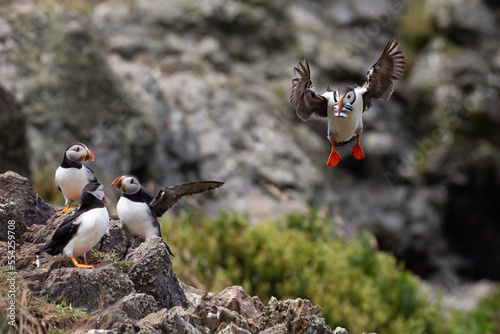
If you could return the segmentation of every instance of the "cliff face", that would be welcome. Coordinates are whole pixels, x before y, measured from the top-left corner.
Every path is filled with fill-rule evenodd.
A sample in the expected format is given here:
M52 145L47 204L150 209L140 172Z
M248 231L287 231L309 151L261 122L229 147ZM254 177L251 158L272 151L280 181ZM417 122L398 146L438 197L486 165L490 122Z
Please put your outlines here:
M419 275L429 276L437 272L447 277L459 272L469 277L500 277L488 256L498 248L499 232L494 213L500 195L499 140L496 130L500 122L500 68L499 7L491 2L476 0L463 5L451 0L404 2L397 1L288 1L141 1L125 2L112 0L92 2L82 8L77 2L7 2L0 6L0 40L4 51L0 57L0 82L15 95L25 114L30 152L35 174L48 164L54 171L65 147L74 140L85 140L96 155L95 171L104 185L123 173L133 173L157 187L198 179L219 179L226 182L220 196L206 207L210 214L222 209L249 213L254 221L280 216L286 211L305 211L312 204L323 208L350 232L361 226L373 230L382 248L392 251ZM288 102L294 65L305 57L310 63L316 90L364 81L366 70L375 62L388 39L399 38L407 60L407 71L390 101L378 101L364 116L366 126L361 141L367 157L358 163L350 154L350 147L341 149L342 163L335 169L325 167L329 151L324 120L298 121ZM443 261L451 256L458 261Z
M88 253L87 261L97 263L94 270L76 268L68 261L60 263L51 262L34 254L51 236L57 227L74 209L63 215L53 215L48 218L37 214L28 227L26 218L31 210L39 210L47 205L43 203L33 203L32 198L37 196L27 179L13 172L0 174L1 190L0 197L2 221L16 221L16 235L15 266L9 273L3 272L1 278L3 283L5 275L14 276L17 289L28 288L16 298L17 325L24 324L26 333L44 333L55 327L77 333L97 329L104 333L226 333L230 331L236 333L300 333L304 332L325 333L348 333L340 327L333 332L325 323L319 306L314 306L307 300L300 299L279 301L273 297L266 306L256 297L252 297L240 286L228 287L217 295L182 284L173 272L171 260L163 240L158 237L150 238L137 248L131 248L132 239L125 233L122 222L111 216L109 233ZM45 300L58 304L70 305L68 311L77 308L93 315L64 321L50 313L47 309L32 308L30 313L25 310L29 305L28 299ZM0 266L10 267L8 247L9 243L5 242L0 245ZM0 311L4 314L11 299L3 292L0 297ZM2 235L1 240L6 241L11 239Z

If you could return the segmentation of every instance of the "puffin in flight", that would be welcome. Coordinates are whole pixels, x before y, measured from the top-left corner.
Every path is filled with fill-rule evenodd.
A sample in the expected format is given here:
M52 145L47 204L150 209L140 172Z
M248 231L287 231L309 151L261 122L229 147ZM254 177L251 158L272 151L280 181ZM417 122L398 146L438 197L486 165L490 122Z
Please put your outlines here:
M162 188L155 197L146 189L142 187L138 178L131 175L124 175L117 178L110 185L123 193L117 204L117 212L119 217L123 222L128 233L133 237L140 236L145 240L152 236L157 236L161 237L161 230L158 220L167 210L176 205L182 196L197 194L223 186L224 182L213 181L193 182ZM167 245L168 252L173 256L172 253Z
M368 70L366 82L360 87L356 86L344 86L333 92L328 86L326 92L320 95L316 93L311 81L310 69L307 60L300 62L294 69L295 78L291 81L293 85L290 102L295 109L298 117L305 122L311 115L328 118L328 138L331 142L332 149L327 164L333 167L337 165L341 158L335 147L342 147L356 138L356 143L351 152L357 160L365 158L365 156L359 142L359 138L363 128L362 113L370 108L372 104L372 99L379 99L388 100L392 95L394 88L394 81L402 78L405 68L404 54L398 50L399 42L391 39L388 43L378 61Z
M57 169L55 173L55 182L59 191L61 191L65 199L66 208L56 214L65 213L70 209L70 205L74 202L79 202L82 195L82 191L89 182L97 182L97 179L92 170L81 163L83 161L95 161L95 156L84 143L75 142L68 147L65 152L62 163Z
M49 241L34 254L41 254L53 260L59 260L71 259L73 263L76 267L93 269L93 266L87 265L86 258L86 253L96 245L109 228L109 215L105 206L106 202L106 198L101 184L97 182L90 182L84 188L81 197L81 205L78 211L63 221L58 227ZM84 264L79 264L74 257L82 257Z

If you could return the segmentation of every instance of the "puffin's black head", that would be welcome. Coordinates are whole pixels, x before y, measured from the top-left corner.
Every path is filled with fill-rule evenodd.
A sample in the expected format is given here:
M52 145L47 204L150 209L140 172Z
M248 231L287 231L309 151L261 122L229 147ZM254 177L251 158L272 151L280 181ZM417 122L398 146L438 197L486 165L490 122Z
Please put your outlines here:
M85 193L89 193L96 197L98 199L102 201L106 204L107 202L106 197L103 190L103 185L98 182L90 182L83 188L82 193L82 200Z
M69 160L77 162L82 162L83 160L88 161L94 161L95 157L93 153L89 150L85 144L78 142L76 142L69 145L65 152L65 155Z
M351 104L351 105L355 102L356 98L356 95L354 91L354 87L350 86L343 86L338 89L338 90L334 92L334 99L335 103L338 103L338 115L340 116L342 110L347 103Z
M130 175L124 175L122 176L117 178L112 182L111 186L117 189L122 191L127 194L132 194L136 193L141 189L141 185L139 180L136 176Z

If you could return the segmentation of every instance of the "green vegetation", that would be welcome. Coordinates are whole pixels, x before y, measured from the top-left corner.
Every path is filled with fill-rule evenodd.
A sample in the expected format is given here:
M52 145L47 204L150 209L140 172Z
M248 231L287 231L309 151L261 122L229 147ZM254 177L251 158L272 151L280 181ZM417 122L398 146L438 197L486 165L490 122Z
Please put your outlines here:
M471 314L453 310L445 313L438 302L432 303L423 291L420 280L397 263L393 256L376 250L374 238L369 232L362 232L350 240L344 240L335 234L335 223L314 209L307 215L292 214L275 223L264 223L251 226L247 218L232 214L223 214L216 220L184 213L180 218L164 218L161 223L166 240L175 253L174 268L180 279L187 283L216 293L228 286L240 284L252 295L257 295L266 303L272 295L280 299L305 297L323 308L323 315L330 326L345 326L350 333L373 332L388 333L494 333L498 326L497 319L500 296L494 296Z

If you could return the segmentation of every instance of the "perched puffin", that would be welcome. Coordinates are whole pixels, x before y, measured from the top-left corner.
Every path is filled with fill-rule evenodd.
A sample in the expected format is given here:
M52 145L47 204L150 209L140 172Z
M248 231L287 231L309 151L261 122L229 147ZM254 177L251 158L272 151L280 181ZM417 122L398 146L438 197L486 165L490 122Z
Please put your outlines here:
M70 209L70 205L74 202L79 202L82 195L82 191L89 182L98 182L96 177L91 169L81 164L82 161L94 161L96 156L89 150L85 144L77 142L70 145L65 151L62 163L57 169L55 173L55 182L59 191L61 191L65 199L66 208L58 213L65 213Z
M162 188L155 198L149 191L142 187L138 178L131 175L124 175L115 179L111 185L123 193L117 204L117 212L120 219L124 222L125 228L132 237L140 236L144 239L154 236L161 236L161 232L158 220L166 211L177 204L181 197L204 192L221 186L225 183L216 181L209 181L188 183ZM173 255L167 244L168 252Z
M86 258L86 254L90 249L96 245L109 228L109 215L105 206L106 202L106 198L101 184L97 182L90 182L84 188L81 197L81 205L78 211L63 221L58 227L49 241L41 248L35 254L42 254L54 260L60 260L71 259L74 265L81 268L86 268L93 269L93 266L87 265ZM79 264L74 257L83 257L83 264Z
M328 118L328 138L331 142L332 150L327 165L333 167L337 165L341 158L335 147L342 147L356 138L356 143L351 152L356 159L363 159L365 156L359 142L359 137L363 128L362 113L370 108L372 104L372 99L378 99L389 100L394 90L393 82L402 78L405 68L404 54L398 50L400 44L395 40L390 40L379 59L367 72L367 80L360 88L356 85L340 87L336 92L327 87L327 91L320 96L316 93L311 81L309 64L306 59L293 69L296 77L292 80L293 86L290 101L300 119L306 121L311 115Z

